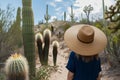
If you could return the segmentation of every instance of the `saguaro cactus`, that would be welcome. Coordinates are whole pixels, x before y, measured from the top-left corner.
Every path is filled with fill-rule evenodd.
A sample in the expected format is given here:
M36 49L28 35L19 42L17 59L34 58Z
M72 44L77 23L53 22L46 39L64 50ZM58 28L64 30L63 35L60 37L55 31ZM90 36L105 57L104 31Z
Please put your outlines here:
M32 0L22 0L22 6L23 4L22 13L22 32L23 38L24 52L25 56L27 59L29 64L30 70L30 77L35 76L35 46L34 41L35 43L34 34L34 28L33 30L34 25L34 21L32 7Z
M46 15L45 13L44 17L46 21L46 23L47 25L50 18L50 15L48 13L48 5L46 5Z
M45 29L43 33L44 41L44 46L43 50L44 58L44 65L48 65L48 60L49 48L50 44L51 32L49 29Z
M53 61L55 67L56 65L57 59L58 49L59 45L58 41L53 41L52 45L53 47L53 52L52 50L53 54Z
M66 21L66 12L64 12L64 21Z
M7 80L29 80L28 73L30 72L28 70L29 66L28 68L28 63L25 57L24 57L20 54L15 53L15 54L12 55L7 59L5 67L5 71L7 75Z
M71 22L74 23L74 15L73 10L73 6L71 4L71 12L70 16L71 18Z
M43 41L43 37L41 33L37 33L36 36L37 48L38 46L39 59L42 65L43 65L43 61L44 59L42 49Z

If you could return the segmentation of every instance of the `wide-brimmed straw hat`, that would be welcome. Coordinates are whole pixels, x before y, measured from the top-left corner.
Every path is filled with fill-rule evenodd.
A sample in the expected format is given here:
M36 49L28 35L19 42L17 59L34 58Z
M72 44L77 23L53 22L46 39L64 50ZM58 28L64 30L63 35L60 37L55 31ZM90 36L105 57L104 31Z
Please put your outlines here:
M68 47L73 51L78 54L85 56L90 56L95 55L99 53L104 50L104 47L105 49L107 43L107 39L104 33L99 29L93 26L84 24L79 24L81 25L76 25L71 27L68 29L67 30L64 35L64 39Z

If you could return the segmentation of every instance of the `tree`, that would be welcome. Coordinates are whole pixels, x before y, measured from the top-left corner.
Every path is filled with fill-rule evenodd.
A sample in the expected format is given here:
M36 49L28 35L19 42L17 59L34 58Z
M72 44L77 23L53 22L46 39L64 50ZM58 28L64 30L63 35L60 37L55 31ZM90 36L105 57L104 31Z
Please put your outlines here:
M115 32L119 29L120 29L120 0L117 0L115 5L113 6L112 4L111 8L110 6L108 11L106 8L106 17L104 18L109 19L111 20L109 21L116 23L116 26L112 27L110 27L110 29L114 29L114 33Z
M33 29L34 25L34 20L32 8L32 0L22 0L22 6L23 4L22 13L22 34L23 38L24 52L26 58L27 58L30 69L29 70L30 74L30 78L31 80L34 75L35 77L35 46L34 42L35 44L34 33L34 27Z
M120 65L120 52L119 54L120 50L120 31L119 33L120 25L120 14L119 16L120 12L120 0L116 0L116 3L113 7L113 5L109 7L109 10L106 9L105 15L106 13L105 18L110 20L112 22L112 26L109 27L109 29L113 30L111 34L110 33L110 38L108 38L108 43L109 43L107 47L107 52L111 54L110 59L108 60L113 60L110 62L112 62L111 66L114 66L112 67L116 66L115 62L116 63L117 61L117 66L119 63Z
M90 5L86 6L83 8L84 13L85 13L87 18L87 22L90 23L89 21L89 17L92 10L93 12L93 7Z
M11 44L15 45L13 49L15 50L20 47L22 46L22 36L21 23L21 11L20 7L18 7L16 19L8 31L9 35L8 33L9 38L8 39L9 43L13 43ZM11 36L11 34L12 34L12 35Z
M12 47L13 47L12 43L9 43L8 45L9 40L7 39L11 36L7 36L9 35L7 34L12 35L14 34L8 32L8 31L12 24L13 19L13 15L14 9L9 6L11 5L8 5L6 9L7 10L4 10L0 9L0 59L2 59L7 56L11 54L13 52Z

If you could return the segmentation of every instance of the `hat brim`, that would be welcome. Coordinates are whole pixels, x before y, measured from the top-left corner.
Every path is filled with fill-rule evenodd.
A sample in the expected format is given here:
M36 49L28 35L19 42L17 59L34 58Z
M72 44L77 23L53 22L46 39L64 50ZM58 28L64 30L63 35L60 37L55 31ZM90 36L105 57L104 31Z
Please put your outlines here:
M89 43L83 43L78 40L77 35L78 31L82 28L80 27L87 25L85 24L80 24L82 25L77 25L73 26L66 31L64 35L64 39L68 47L73 51L78 54L85 56L90 56L95 55L101 52L102 51L103 51L107 44L107 39L104 33L99 29L93 26L89 25L89 26L93 28L95 33L94 37L94 41L93 42L88 44Z

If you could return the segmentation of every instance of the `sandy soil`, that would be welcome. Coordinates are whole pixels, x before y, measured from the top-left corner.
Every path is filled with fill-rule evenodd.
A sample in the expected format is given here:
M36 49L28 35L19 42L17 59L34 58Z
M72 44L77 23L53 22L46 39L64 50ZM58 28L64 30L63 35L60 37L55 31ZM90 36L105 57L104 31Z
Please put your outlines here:
M49 80L67 80L67 74L68 72L66 68L65 67L67 63L70 50L67 48L66 47L64 44L64 42L60 42L59 52L57 58L57 71L52 71L52 73L50 75ZM120 68L116 69L111 69L109 65L110 64L105 63L103 65L102 63L102 67L101 65L102 69L101 75L102 74L101 80L120 80L120 71L119 73L120 69ZM51 45L50 49L51 47L49 57L49 62L48 62L50 66L53 66L53 62L52 51L52 47ZM37 67L40 67L39 63L40 64L38 61L37 65L38 63Z

